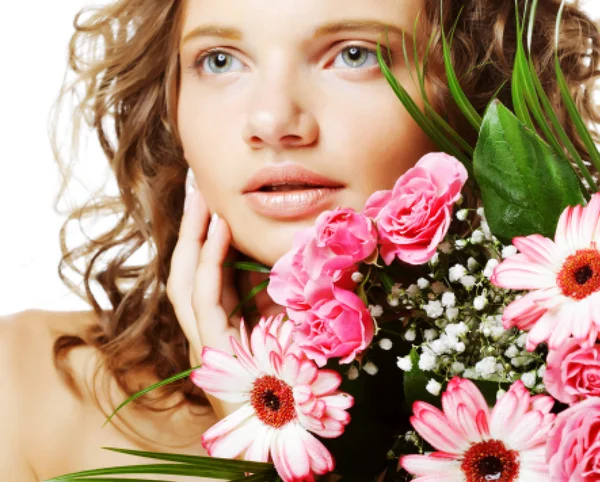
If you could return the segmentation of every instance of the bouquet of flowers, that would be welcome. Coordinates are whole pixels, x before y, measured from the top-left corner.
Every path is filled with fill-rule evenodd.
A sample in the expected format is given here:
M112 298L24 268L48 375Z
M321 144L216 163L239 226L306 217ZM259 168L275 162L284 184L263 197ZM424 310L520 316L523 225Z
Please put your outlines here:
M600 477L600 199L596 179L563 130L538 79L523 42L519 40L512 82L514 112L493 99L482 119L466 99L449 61L450 40L443 35L447 72L452 94L479 135L474 151L426 104L427 115L421 112L391 74L378 48L380 66L398 97L441 150L427 155L398 179L392 190L373 193L361 212L342 207L322 213L312 227L296 233L293 248L272 267L267 290L273 300L287 309L285 315L262 319L253 330L241 323L241 343L231 339L234 356L205 347L203 365L140 392L133 399L160 385L188 376L209 395L243 405L204 434L202 441L211 458L119 450L172 463L96 470L61 476L53 480L87 480L111 474L159 473L255 481L280 480L313 480L315 475L334 473L344 478L372 480L383 474L384 480L449 481L599 481ZM570 96L556 56L556 72L564 100L596 170L600 170L600 155ZM463 207L463 189L470 178L482 203L478 209ZM529 42L537 2L527 11ZM518 39L524 36L526 20L517 17Z

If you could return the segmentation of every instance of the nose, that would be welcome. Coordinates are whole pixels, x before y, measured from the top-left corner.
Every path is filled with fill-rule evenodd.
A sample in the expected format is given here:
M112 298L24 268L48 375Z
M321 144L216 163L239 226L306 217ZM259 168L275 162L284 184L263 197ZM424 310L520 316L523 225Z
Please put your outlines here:
M302 105L302 99L301 84L290 69L283 69L280 64L278 71L269 76L260 76L254 89L243 134L244 141L251 147L255 149L269 147L277 151L284 149L311 145L317 140L319 133L318 125L314 115Z

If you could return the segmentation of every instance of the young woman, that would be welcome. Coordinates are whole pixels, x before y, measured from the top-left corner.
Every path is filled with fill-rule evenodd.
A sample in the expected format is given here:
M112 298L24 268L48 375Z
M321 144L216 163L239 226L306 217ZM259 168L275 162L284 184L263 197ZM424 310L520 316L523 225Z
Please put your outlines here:
M172 384L124 409L112 424L102 428L106 415L120 402L143 387L198 364L203 345L227 349L229 335L238 336L239 318L227 319L240 298L264 278L223 267L223 262L247 258L270 266L291 247L293 233L311 224L320 212L340 205L360 209L371 192L388 188L425 153L437 150L399 102L380 71L375 53L377 42L388 42L391 70L421 107L420 94L403 59L401 30L418 46L421 58L430 32L437 31L428 57L427 92L433 104L467 140L476 138L450 98L443 75L439 26L448 32L461 10L453 42L453 62L466 94L480 111L510 74L515 46L514 3L503 0L445 1L442 15L439 0L306 0L301 2L262 0L120 0L106 6L87 9L76 18L69 66L77 75L77 83L65 86L60 100L84 87L73 117L75 137L83 121L94 127L120 188L118 198L99 198L73 212L61 234L63 280L90 302L90 313L23 312L0 323L0 368L3 374L0 407L0 472L6 481L29 482L83 469L137 463L133 458L102 450L104 446L205 455L199 439L204 431L234 408L207 398L188 381ZM559 56L580 110L588 121L599 121L591 100L600 56L599 28L574 4L565 9ZM559 1L547 0L539 4L533 49L540 77L556 106L559 96L550 60ZM63 239L70 221L79 221L113 211L120 217L112 229L75 248ZM257 311L244 316L249 321L280 311L263 292L256 300ZM143 267L126 264L131 255L145 244L151 248L152 257ZM93 291L99 288L108 296L112 309L102 310ZM501 101L510 106L510 83L498 94ZM410 38L418 15L417 38Z

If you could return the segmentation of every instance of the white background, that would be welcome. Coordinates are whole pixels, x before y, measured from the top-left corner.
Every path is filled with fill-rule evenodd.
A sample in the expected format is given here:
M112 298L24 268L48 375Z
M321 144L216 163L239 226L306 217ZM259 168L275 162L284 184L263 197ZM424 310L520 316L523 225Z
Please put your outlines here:
M0 18L0 191L0 315L12 313L31 308L55 310L71 310L88 309L88 305L70 293L57 276L57 267L60 256L58 232L65 217L53 211L53 202L58 186L58 171L49 146L47 131L50 108L59 90L65 70L68 42L71 34L74 15L83 6L92 4L89 0L62 0L53 2L37 1L10 1L5 3ZM81 149L82 162L78 175L92 187L105 177L107 163L94 139L90 137L88 150ZM600 18L600 0L586 0L586 8L594 18ZM94 3L102 4L105 0Z

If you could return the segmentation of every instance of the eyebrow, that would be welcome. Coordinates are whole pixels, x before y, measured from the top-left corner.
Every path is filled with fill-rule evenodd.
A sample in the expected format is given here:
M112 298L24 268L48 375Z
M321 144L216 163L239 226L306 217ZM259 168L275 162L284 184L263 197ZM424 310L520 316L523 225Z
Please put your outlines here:
M311 38L316 38L346 31L356 31L372 33L382 33L387 32L394 35L403 36L403 30L399 27L375 20L343 20L335 22L324 24L313 29L311 33ZM218 25L207 25L205 26L198 26L185 35L182 40L182 45L193 38L206 37L216 37L239 41L243 39L243 34L240 29ZM405 36L410 40L412 37L409 32L404 32Z

